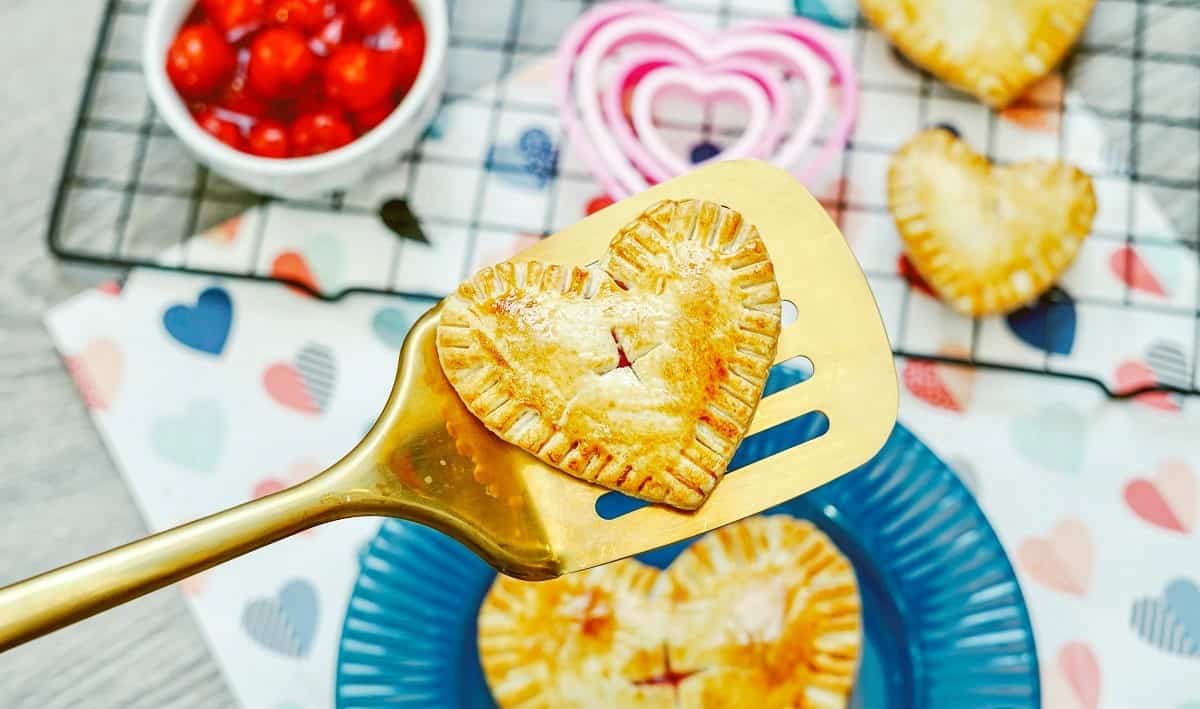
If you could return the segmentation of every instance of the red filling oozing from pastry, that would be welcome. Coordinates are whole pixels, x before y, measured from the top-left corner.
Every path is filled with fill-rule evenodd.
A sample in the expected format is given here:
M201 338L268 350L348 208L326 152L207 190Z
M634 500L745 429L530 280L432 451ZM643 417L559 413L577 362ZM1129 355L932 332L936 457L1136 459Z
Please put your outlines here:
M599 637L606 634L610 634L614 624L611 608L608 598L593 590L588 596L587 605L583 613L581 625L581 630L584 635L595 637Z
M695 670L683 672L674 670L671 666L669 654L664 648L665 658L665 668L663 672L657 675L634 681L634 686L670 686L676 689L685 679L701 671Z
M619 358L617 368L631 367L632 363L628 358L615 332L616 331L610 331L613 339L616 345Z

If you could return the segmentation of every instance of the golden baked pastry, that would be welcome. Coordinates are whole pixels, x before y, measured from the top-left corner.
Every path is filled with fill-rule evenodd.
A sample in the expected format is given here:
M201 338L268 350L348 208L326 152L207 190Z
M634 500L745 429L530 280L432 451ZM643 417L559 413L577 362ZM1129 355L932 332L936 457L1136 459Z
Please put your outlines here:
M1034 161L996 167L946 130L932 129L918 134L892 157L888 178L888 203L911 264L947 304L966 315L1005 313L1031 302L1048 289L1069 266L1089 232L1097 207L1091 176L1063 162Z
M888 39L912 61L951 85L975 95L993 107L1003 108L1023 93L1027 87L1052 70L1062 59L1081 34L1095 5L1095 0L860 0L863 13Z
M479 613L479 649L485 675L498 704L507 709L543 707L685 707L703 709L757 707L841 709L847 705L862 645L859 595L853 569L828 538L808 522L781 515L750 518L712 532L686 549L664 573L631 559L548 582L531 583L498 576Z
M481 663L494 698L501 707L564 709L592 707L675 707L673 688L669 684L640 681L664 675L666 669L661 627L666 618L650 595L659 571L629 558L546 582L527 582L499 575L485 598L478 615L478 639Z
M535 262L507 262L480 270L445 301L436 337L441 367L469 410L497 435L577 477L645 499L687 509L697 508L713 490L749 425L775 354L780 328L780 297L771 262L757 230L736 212L708 201L660 201L618 232L601 261L589 268L567 268Z

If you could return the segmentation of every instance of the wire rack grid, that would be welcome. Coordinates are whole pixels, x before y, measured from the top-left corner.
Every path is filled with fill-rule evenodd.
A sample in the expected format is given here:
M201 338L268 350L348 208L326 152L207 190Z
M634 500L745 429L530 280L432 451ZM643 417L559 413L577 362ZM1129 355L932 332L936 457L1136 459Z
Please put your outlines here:
M887 250L881 259L859 254L872 285L895 310L885 314L898 356L1090 381L1111 397L1139 396L1151 391L1200 394L1200 247L1200 19L1200 8L1159 0L1101 0L1082 42L1064 68L1064 83L1024 100L1022 106L1048 115L1058 126L1047 151L1071 160L1076 120L1099 122L1110 143L1101 163L1084 166L1095 178L1104 210L1089 243L1106 252L1123 247L1151 252L1160 260L1187 264L1190 276L1165 299L1133 289L1129 271L1106 288L1063 286L1035 305L1044 341L1070 310L1088 310L1092 320L1157 319L1168 324L1169 343L1151 343L1147 357L1155 378L1129 386L1113 378L1111 365L1062 356L1052 346L1015 356L997 343L1002 319L957 319L917 290ZM417 212L421 231L462 242L448 262L424 263L408 240L391 235L386 274L323 290L270 269L265 217L259 220L239 262L208 262L188 248L191 236L270 200L245 191L196 164L154 112L142 83L139 49L147 1L108 0L47 234L51 251L64 260L122 268L147 267L259 280L286 281L329 301L356 292L395 293L421 299L438 299L480 262L491 235L529 229L505 219L503 173L514 167L489 151L418 151L404 157L390 177L346 192L280 205L290 212L349 214L377 221L382 205L399 199L417 202L437 184L467 180L467 202ZM881 194L855 188L869 173L879 174L897 145L873 121L909 121L913 132L926 125L948 124L989 156L1009 155L1007 125L998 115L905 65L877 34L859 17L848 23L851 51L862 75L863 116L837 171L815 192L840 223L889 220ZM452 0L447 104L475 112L486 146L497 142L514 112L535 121L555 118L552 102L525 101L479 89L550 52L564 29L591 3L578 0ZM577 219L594 187L555 129L549 137L556 144L538 203L546 205L542 236ZM721 23L757 16L780 0L686 0L675 4ZM964 349L952 352L922 338L932 320L939 331L960 328ZM897 71L864 71L864 66L879 66L879 54L890 53ZM1085 110L1069 101L1062 85L1081 91L1088 104ZM720 138L720 130L705 120L700 132ZM1146 203L1146 195L1166 214L1167 224Z

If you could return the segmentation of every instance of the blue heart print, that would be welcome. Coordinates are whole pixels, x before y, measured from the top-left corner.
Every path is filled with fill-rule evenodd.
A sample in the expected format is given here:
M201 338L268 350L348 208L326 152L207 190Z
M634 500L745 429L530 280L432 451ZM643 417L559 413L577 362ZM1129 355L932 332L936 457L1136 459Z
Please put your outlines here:
M1188 579L1176 578L1167 585L1164 592L1164 599L1188 634L1192 638L1200 644L1200 588Z
M316 634L319 612L318 594L314 586L306 579L296 578L284 585L275 597L267 597L251 600L243 609L241 620L243 629L258 644L277 653L291 657L303 657L308 654Z
M525 187L543 189L557 174L558 152L548 134L541 128L534 127L523 130L515 146L497 144L489 148L485 165L489 171L514 184Z
M225 289L218 287L210 287L200 293L194 306L180 304L169 307L163 314L163 325L170 336L181 344L191 349L213 355L220 355L225 347L231 326L233 314L233 304L229 294Z
M1131 608L1129 620L1132 629L1143 641L1163 651L1189 658L1200 658L1200 587L1187 578L1176 578L1169 582L1160 597L1147 596L1136 599Z
M399 349L407 335L412 323L412 318L401 309L390 307L385 307L376 312L372 320L372 330L378 340L388 347Z
M721 152L721 147L710 141L701 141L692 147L689 154L689 159L692 164L698 164L715 157Z
M794 14L827 25L840 28L849 27L855 16L857 9L854 0L793 0L793 6Z
M1077 319L1076 307L1072 298L1065 290L1054 288L1032 305L1015 311L1007 316L1006 321L1013 334L1027 344L1051 354L1067 355L1071 353L1075 338Z

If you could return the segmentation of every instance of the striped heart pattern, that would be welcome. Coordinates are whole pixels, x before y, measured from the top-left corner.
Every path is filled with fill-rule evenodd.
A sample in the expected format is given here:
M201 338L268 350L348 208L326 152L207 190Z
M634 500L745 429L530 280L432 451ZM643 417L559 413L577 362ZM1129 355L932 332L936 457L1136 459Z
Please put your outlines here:
M1166 341L1156 341L1147 351L1146 360L1157 381L1163 384L1174 386L1181 388L1187 388L1190 382L1190 367L1188 359L1182 347L1174 342Z
M1172 341L1161 340L1153 342L1146 352L1144 360L1128 360L1119 365L1114 376L1118 391L1130 391L1147 386L1164 385L1185 389L1190 389L1191 371L1189 359L1182 346ZM1138 402L1159 410L1175 412L1180 410L1182 400L1171 392L1147 392L1134 397Z
M297 578L284 585L275 597L253 599L244 607L241 618L241 625L249 637L262 647L282 655L296 658L306 656L311 648L318 624L318 596L315 588L309 581Z
M263 385L270 396L278 403L289 409L305 414L318 415L325 412L332 398L336 382L336 364L331 348L316 343L304 346L298 353L294 363L283 362L272 364L263 374Z
M1162 651L1191 658L1200 658L1200 589L1192 580L1177 578L1168 583L1161 596L1139 598L1133 602L1130 613L1130 626L1139 638Z

